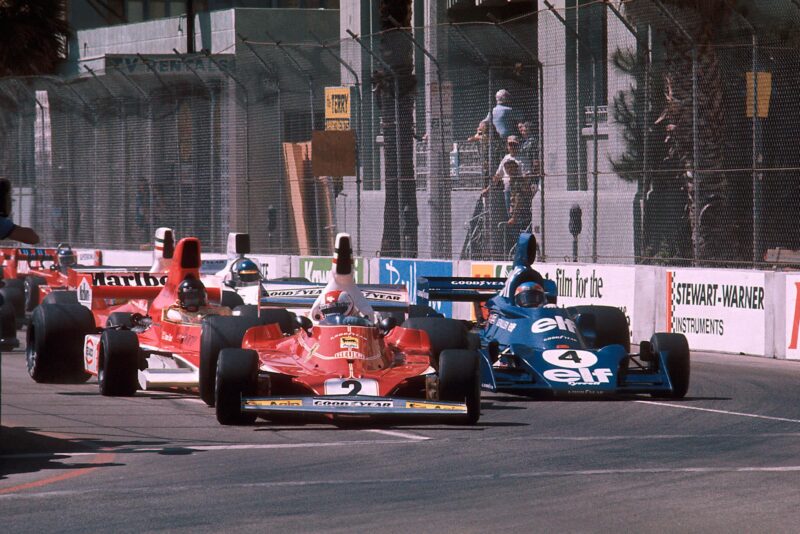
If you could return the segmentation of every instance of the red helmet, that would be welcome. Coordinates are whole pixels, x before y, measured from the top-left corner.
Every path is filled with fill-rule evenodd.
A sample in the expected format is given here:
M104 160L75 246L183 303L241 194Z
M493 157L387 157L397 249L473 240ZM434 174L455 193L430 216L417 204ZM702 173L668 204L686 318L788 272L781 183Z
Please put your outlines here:
M324 317L337 314L344 315L352 315L354 308L354 303L348 292L337 290L333 290L326 293L320 306L320 311Z

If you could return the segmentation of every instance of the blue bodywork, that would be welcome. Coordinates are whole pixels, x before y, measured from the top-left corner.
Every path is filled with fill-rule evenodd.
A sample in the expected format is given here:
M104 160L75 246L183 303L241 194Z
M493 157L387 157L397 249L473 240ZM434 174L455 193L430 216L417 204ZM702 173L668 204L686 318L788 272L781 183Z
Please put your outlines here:
M417 303L423 305L432 300L468 301L476 304L477 317L481 317L478 304L483 302L488 312L487 320L478 322L481 345L481 377L483 390L529 394L538 391L564 394L670 393L673 389L666 367L666 354L652 354L650 363L642 362L637 354L629 354L623 345L594 346L596 327L593 318L586 318L556 306L557 290L554 282L543 278L529 266L527 255L529 234L521 234L513 269L508 278L420 278L418 282ZM519 284L531 280L543 285L549 304L538 308L524 308L516 305L513 299L514 291Z

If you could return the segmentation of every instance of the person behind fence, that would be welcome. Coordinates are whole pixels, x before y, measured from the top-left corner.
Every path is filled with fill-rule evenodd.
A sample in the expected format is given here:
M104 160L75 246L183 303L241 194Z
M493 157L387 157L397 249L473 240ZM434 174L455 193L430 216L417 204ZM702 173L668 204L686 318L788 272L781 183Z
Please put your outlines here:
M496 93L495 98L497 103L487 115L484 120L493 124L500 136L504 139L516 132L516 125L517 123L514 111L510 105L511 99L511 93L505 89L501 89Z
M16 225L11 218L12 204L12 193L10 180L4 179L0 179L0 240L13 240L28 244L37 244L39 241L39 236L32 228Z
M507 153L500 162L495 173L494 180L501 180L503 185L504 199L506 210L510 212L511 204L511 174L508 172L506 164L513 161L516 165L516 170L525 175L530 175L530 171L521 158L519 152L520 146L519 137L512 135L507 138L506 145Z
M504 236L497 230L499 225L508 219L508 209L504 193L504 182L500 173L495 173L490 176L486 176L481 194L485 214L482 249L483 256L490 259L499 259L503 257L504 251ZM500 147L496 147L499 153Z
M514 243L520 234L528 230L532 222L532 204L533 198L536 192L536 187L529 175L524 174L516 161L510 160L505 164L511 180L511 201L509 213L509 218L506 222L508 237L508 243Z

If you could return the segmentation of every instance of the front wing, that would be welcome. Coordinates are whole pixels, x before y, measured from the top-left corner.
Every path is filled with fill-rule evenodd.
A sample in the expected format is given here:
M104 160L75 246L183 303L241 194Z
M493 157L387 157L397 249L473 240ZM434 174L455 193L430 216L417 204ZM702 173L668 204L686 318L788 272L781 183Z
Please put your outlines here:
M356 395L326 395L322 396L273 397L243 397L241 403L242 412L268 415L273 414L303 414L381 416L427 416L446 417L467 415L467 405L460 403L419 399Z

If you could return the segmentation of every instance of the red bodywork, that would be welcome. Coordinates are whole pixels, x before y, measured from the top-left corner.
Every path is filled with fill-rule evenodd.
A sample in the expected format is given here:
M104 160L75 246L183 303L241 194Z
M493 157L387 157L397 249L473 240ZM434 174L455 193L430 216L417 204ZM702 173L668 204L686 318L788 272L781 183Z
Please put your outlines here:
M26 276L35 276L42 277L46 283L38 287L40 300L54 289L65 289L68 285L68 275L59 268L57 248L35 248L17 247L15 248L0 248L3 259L3 278L7 280L16 279L22 279ZM92 266L99 266L102 262L102 251L96 250L93 255Z
M172 322L164 319L164 312L177 301L177 291L179 283L188 275L200 278L200 241L195 238L184 238L178 242L170 269L167 273L127 273L113 272L104 277L103 285L98 284L98 273L87 273L70 270L68 287L77 290L81 301L81 287L84 280L91 290L91 309L97 327L104 328L110 314L116 312L138 313L151 318L153 324L138 334L140 346L144 349L174 354L195 367L199 366L199 360L201 325ZM206 287L209 302L219 302L221 297L221 287ZM112 280L117 283L109 285Z
M282 391L274 380L271 395L303 392L315 395L339 394L343 391L326 391L326 380L337 379L374 380L377 384L377 391L367 392L371 395L386 396L396 395L411 379L421 378L430 366L430 344L427 334L420 330L396 327L384 338L377 327L369 326L320 325L312 327L309 333L301 329L295 334L287 337L283 336L277 324L249 328L242 342L242 348L257 350L259 357L261 370L290 378L291 391ZM348 394L358 394L359 391L349 390Z

